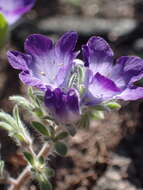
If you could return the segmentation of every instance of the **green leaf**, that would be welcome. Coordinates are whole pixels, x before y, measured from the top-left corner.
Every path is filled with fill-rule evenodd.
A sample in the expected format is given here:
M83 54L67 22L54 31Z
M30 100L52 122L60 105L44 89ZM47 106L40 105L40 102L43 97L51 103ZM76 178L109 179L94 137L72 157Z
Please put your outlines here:
M30 87L28 89L28 95L33 98L33 89L34 88Z
M0 15L0 48L2 48L5 44L8 38L8 24L5 18L1 13Z
M105 104L108 108L113 109L120 109L121 107L121 105L116 102L109 102Z
M55 171L51 168L45 168L45 172L48 177L53 177L55 175Z
M27 144L27 142L25 138L22 134L15 132L17 133L13 132L15 133L10 133L11 138L12 137L15 137L17 139L21 142L23 143L23 142Z
M44 164L45 162L45 160L43 156L40 156L39 159L40 164Z
M56 142L54 145L56 152L62 156L65 156L66 155L68 150L66 145L64 143L60 142Z
M39 98L41 99L42 97L42 101L44 97L44 93L40 91L34 91L33 94Z
M48 126L47 129L49 133L50 136L53 137L55 136L55 131L53 127L52 126Z
M93 111L91 115L91 118L95 120L105 119L104 118L104 112L102 111Z
M88 129L90 124L90 116L89 112L84 113L81 117L81 119L77 122L77 126L80 128Z
M85 75L85 68L83 64L79 62L82 62L78 60L76 61L80 63L77 63L75 67L74 68L73 74L71 75L68 85L70 88L74 88L79 89L80 87L80 91L83 92L83 88L81 91L81 87L84 81Z
M35 108L33 111L36 115L37 116L40 118L43 118L44 113L42 111L40 107L39 108Z
M11 125L5 122L0 122L0 127L1 127L6 130L11 131L13 128Z
M5 164L3 160L0 160L0 178L4 178L4 168Z
M69 81L69 85L68 83L69 88L78 88L78 75L75 71L71 76Z
M32 102L36 108L39 108L40 104L39 106L39 100L38 102L36 95L35 97L33 89L34 88L30 87L28 89L28 95L31 99Z
M34 105L30 103L27 99L21 96L11 96L10 95L9 100L13 101L19 105L29 110L32 110L36 107Z
M46 182L40 182L40 190L52 190L52 186L50 182L48 181Z
M25 127L24 126L24 125L20 118L19 112L18 105L15 105L13 109L13 116L16 122L15 129L13 132L13 137L16 137L18 140L27 144L30 144L31 143L31 139L29 134Z
M23 126L22 122L20 118L18 106L16 104L13 109L13 116L15 119L17 123L18 128L21 128L22 130Z
M88 116L85 120L84 117L80 122L80 123L79 127L84 129L88 129L90 124L90 121Z
M0 119L6 122L12 126L15 127L16 126L16 122L13 117L9 114L2 111L1 113L0 111Z
M32 126L38 130L42 135L47 136L49 137L50 135L46 127L42 124L36 121L33 121L32 124Z
M62 132L58 134L55 138L55 140L61 140L67 137L68 135L68 133L66 132Z
M86 70L83 64L77 64L76 68L77 74L78 72L79 82L81 84L83 84L85 77L85 72Z
M81 96L84 94L86 89L85 89L84 85L80 84L82 85L79 85L79 91Z
M28 152L23 152L25 158L29 163L32 167L34 164L34 159L32 155Z

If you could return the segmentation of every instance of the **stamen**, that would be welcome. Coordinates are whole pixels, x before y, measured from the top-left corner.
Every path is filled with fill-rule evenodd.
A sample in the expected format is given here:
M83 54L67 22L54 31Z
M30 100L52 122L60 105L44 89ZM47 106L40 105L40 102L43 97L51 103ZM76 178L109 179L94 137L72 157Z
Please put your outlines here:
M40 72L41 75L46 76L45 72L41 71L43 72Z
M65 63L61 63L57 64L57 66L63 66L64 64ZM56 62L57 61L53 60L53 64L56 64Z
M58 64L58 66L63 66L64 64L65 63L62 63Z

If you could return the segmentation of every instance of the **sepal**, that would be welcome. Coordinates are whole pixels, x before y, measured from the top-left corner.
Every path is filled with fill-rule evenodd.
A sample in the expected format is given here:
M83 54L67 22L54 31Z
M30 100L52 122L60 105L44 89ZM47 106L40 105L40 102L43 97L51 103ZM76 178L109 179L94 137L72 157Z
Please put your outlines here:
M71 76L68 84L69 88L74 88L78 90L78 91L81 90L81 86L82 86L84 82L85 74L86 69L85 69L84 65L80 64L76 64L78 65L75 65L74 70Z

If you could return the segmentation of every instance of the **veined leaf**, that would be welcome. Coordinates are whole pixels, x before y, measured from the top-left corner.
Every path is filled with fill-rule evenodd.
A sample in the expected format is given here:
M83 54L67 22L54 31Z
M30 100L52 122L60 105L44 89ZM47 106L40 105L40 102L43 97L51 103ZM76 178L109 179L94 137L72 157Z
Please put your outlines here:
M60 142L56 142L54 145L56 152L62 156L65 156L66 155L68 150L66 145L64 143Z
M32 167L34 164L34 159L32 155L28 152L23 152L25 158L29 163Z
M46 127L42 124L36 121L33 121L32 124L32 126L38 130L42 135L47 136L49 137L50 135Z
M61 140L67 137L68 135L68 133L66 132L62 132L58 134L55 138L55 140Z

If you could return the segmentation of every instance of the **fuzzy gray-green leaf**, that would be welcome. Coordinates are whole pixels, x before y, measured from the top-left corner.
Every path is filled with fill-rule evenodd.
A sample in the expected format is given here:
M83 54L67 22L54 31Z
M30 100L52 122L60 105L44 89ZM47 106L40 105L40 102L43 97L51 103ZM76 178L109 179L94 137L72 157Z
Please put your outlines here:
M15 127L16 126L16 122L13 117L9 114L2 111L0 113L0 120L2 120L6 122L12 126Z
M5 122L2 122L1 120L0 124L0 128L2 128L6 130L11 131L13 128L11 125Z
M25 108L29 110L33 110L35 108L33 104L32 104L25 98L21 96L10 96L9 99L10 100Z

